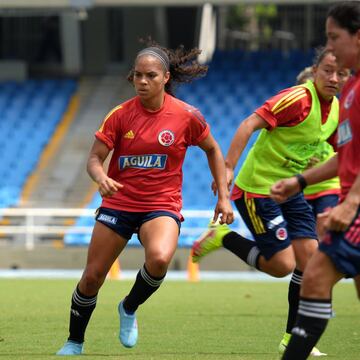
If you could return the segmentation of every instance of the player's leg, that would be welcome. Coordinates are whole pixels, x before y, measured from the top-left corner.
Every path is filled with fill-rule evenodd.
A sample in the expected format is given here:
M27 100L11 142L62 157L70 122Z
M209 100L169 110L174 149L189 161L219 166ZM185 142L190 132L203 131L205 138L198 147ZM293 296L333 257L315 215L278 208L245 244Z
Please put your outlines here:
M286 224L281 212L280 206L270 198L247 198L245 194L240 198L234 202L244 221L254 237L255 241L249 240L243 237L239 234L233 231L226 225L213 225L199 240L194 243L193 249L193 259L196 263L204 256L210 252L222 246L230 251L247 263L247 264L273 276L278 277L282 277L287 275L292 272L295 265L295 258L290 241L287 235Z
M87 263L81 279L73 293L71 303L69 334L68 340L61 350L58 351L57 355L74 355L82 353L85 331L92 313L96 305L98 291L102 285L110 268L126 244L127 240L119 235L111 229L103 224L97 221L94 228L88 251Z
M317 342L326 327L328 320L332 315L331 302L331 294L333 285L344 276L355 277L360 274L360 257L359 236L360 220L359 222L359 212L345 233L341 232L328 232L323 240L319 245L319 249L310 260L305 270L301 293L298 315L286 355L285 359L300 360L307 358L309 347Z
M129 347L135 346L138 336L136 317L135 313L138 307L143 303L159 288L165 277L170 262L175 252L177 246L180 222L171 216L161 216L161 212L155 212L151 214L159 214L159 216L151 219L143 223L140 228L139 237L145 250L145 263L138 273L134 284L128 295L120 302L119 307L120 320L121 324L120 329L120 339L124 346Z
M294 250L296 261L296 267L290 279L288 291L288 314L286 326L286 330L279 345L279 352L283 353L291 337L291 331L294 325L296 318L298 309L301 285L303 272L307 263L318 247L317 237L315 228L316 224L313 212L311 208L304 198L302 194L297 194L281 205L285 217L287 221L287 228L289 232L289 236L292 240L292 246ZM312 352L312 356L319 356L326 355L315 348Z
M286 330L279 345L279 353L283 354L291 338L291 332L294 326L297 317L300 295L300 291L304 269L310 258L318 248L317 241L313 239L299 239L292 242L296 258L297 265L291 277L288 290L288 316L286 326ZM311 351L311 356L323 356L327 355L315 347Z
M316 251L308 263L304 273L297 320L293 329L291 338L283 357L283 360L303 360L307 358L323 333L332 314L331 299L332 288L344 275L338 271L329 257L321 251Z

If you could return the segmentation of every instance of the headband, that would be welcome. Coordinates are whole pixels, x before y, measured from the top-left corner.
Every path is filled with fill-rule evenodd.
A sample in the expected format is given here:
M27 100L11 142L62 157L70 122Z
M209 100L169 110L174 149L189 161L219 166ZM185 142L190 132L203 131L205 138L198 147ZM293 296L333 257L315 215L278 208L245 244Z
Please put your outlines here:
M156 57L161 62L163 66L166 71L169 71L170 65L170 61L168 56L162 49L155 47L149 47L144 49L139 52L136 58L138 58L141 56L146 55L150 55Z

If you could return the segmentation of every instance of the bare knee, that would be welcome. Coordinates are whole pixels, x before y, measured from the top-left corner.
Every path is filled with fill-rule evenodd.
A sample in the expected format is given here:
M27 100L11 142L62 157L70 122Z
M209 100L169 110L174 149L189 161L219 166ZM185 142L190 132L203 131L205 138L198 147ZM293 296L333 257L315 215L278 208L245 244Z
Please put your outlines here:
M82 292L86 295L92 295L96 294L102 285L105 279L106 275L99 271L93 268L89 267L87 267L84 272L79 285L81 293Z
M268 260L265 260L263 257L260 261L260 269L265 272L272 276L280 278L288 275L294 271L296 263L294 257L292 253L288 253L282 252L284 253L278 253L276 254Z
M304 273L302 283L301 296L309 298L320 298L327 299L331 298L331 291L332 285L324 277L321 272L316 271L313 267L306 269Z
M325 298L329 297L329 289L325 286L323 284L320 280L319 282L319 278L316 274L309 272L305 272L303 277L302 286L302 296L312 298Z
M166 274L171 258L169 257L165 254L161 253L156 253L158 254L153 255L146 263L147 270L149 271L151 275L156 276L162 276Z
M281 261L283 262L278 262L271 270L269 273L271 275L275 277L281 278L286 276L290 274L294 271L295 267L295 262L287 261Z

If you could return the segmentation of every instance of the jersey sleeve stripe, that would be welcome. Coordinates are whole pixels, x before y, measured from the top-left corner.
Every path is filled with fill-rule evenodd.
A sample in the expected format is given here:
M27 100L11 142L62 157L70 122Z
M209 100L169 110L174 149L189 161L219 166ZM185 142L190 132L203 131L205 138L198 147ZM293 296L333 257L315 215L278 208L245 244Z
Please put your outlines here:
M298 88L293 91L289 93L282 98L275 104L271 110L273 112L278 108L282 106L285 102L289 101L293 98L302 93L306 93L306 90L303 88Z
M105 117L98 131L102 132L104 126L109 117L117 110L122 108L122 105L119 105L117 106L110 111Z
M203 126L206 126L207 124L204 118L201 117L200 114L195 111L191 109L187 109L187 111L195 116L195 118L201 122Z
M272 113L275 115L277 114L288 107L294 103L307 96L306 92L305 94L302 94L284 104L283 106L279 108L275 111Z

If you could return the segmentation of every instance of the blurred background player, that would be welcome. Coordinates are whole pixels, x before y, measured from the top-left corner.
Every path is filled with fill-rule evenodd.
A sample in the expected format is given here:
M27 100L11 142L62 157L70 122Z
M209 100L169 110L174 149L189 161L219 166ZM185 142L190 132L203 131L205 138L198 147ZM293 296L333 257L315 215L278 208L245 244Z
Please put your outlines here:
M296 80L296 85L300 85L305 83L309 80L313 81L313 67L311 66L307 66L309 67L306 67L297 75Z
M314 217L311 209L301 193L295 195L282 204L277 204L270 196L270 187L285 174L291 176L307 168L310 160L314 154L318 143L327 140L334 132L338 123L338 101L336 97L344 71L337 66L334 55L330 51L323 49L317 56L314 63L314 80L301 85L286 89L268 100L250 116L241 123L233 139L226 158L227 183L231 186L234 176L234 169L250 137L254 131L262 129L256 142L250 151L235 181L232 197L240 214L254 237L255 242L244 238L226 226L212 226L193 246L193 258L195 262L208 253L222 246L234 253L251 266L276 277L283 277L293 272L289 287L288 296L289 308L286 333L279 346L279 351L283 353L296 317L302 274L307 262L318 246ZM312 355L318 356L325 355L315 348Z
M135 313L139 305L145 302L160 286L164 279L169 264L176 249L182 216L180 212L182 205L181 189L182 185L182 166L187 148L192 145L199 146L206 154L211 172L219 188L219 195L214 216L214 221L220 216L222 223L231 223L234 219L226 185L224 161L220 148L212 136L208 125L198 110L174 97L172 87L174 82L188 82L206 74L207 68L196 61L200 51L196 49L186 51L181 47L173 51L161 47L154 43L149 47L141 50L137 55L128 79L134 86L137 96L116 107L107 115L100 128L95 134L96 138L89 156L87 169L90 176L98 185L103 200L96 216L96 222L89 247L86 268L73 294L71 303L69 335L68 340L57 355L77 355L83 352L84 334L91 315L96 305L98 291L102 285L111 266L125 247L133 233L137 233L145 252L145 264L138 272L135 283L129 293L119 304L120 328L119 339L126 348L135 346L138 336L137 322ZM104 170L104 162L112 149L113 151L107 175Z
M303 360L307 358L325 330L332 313L332 301L331 297L333 286L344 277L352 277L360 275L360 162L358 154L360 149L360 124L359 120L360 108L359 96L360 86L360 41L360 3L356 1L349 1L334 5L330 8L326 22L327 44L329 50L333 51L340 66L346 67L354 70L355 74L345 85L342 93L340 107L340 121L337 133L337 155L320 167L315 167L306 171L299 177L294 177L280 181L272 187L272 195L275 200L281 202L308 184L314 184L339 174L341 186L340 203L325 214L325 227L329 230L313 256L306 267L301 288L301 295L297 319L292 332L292 336L283 358L285 360Z

